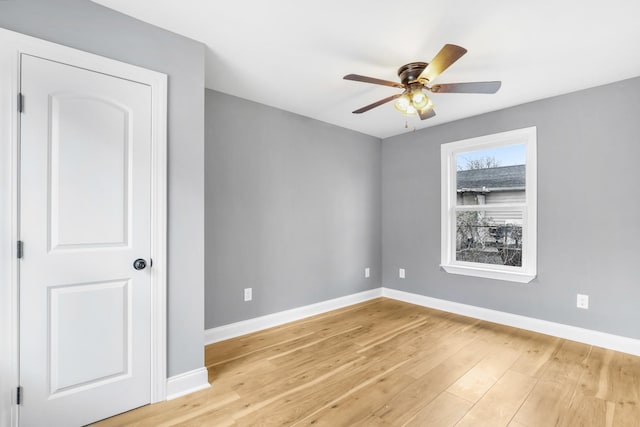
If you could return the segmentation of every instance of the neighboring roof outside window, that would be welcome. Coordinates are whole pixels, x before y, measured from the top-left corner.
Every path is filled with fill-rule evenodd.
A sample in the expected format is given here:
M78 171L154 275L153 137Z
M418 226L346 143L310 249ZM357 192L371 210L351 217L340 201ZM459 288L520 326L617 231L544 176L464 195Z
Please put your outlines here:
M456 176L457 192L479 192L504 191L525 190L525 175L526 169L525 165L514 165L512 166L506 166L491 168L457 171Z

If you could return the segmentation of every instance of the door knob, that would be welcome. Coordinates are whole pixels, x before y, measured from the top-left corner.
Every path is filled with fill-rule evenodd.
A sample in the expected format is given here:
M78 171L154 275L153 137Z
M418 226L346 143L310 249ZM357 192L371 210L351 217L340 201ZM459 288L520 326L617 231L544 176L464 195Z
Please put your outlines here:
M134 269L139 270L145 269L147 264L145 260L140 258L141 259L136 259L133 263L133 265Z

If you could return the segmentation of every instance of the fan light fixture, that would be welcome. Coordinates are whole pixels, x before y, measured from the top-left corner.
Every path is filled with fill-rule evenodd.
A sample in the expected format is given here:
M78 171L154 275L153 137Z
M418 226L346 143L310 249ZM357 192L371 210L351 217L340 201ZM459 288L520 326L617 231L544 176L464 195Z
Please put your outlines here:
M408 90L395 100L394 106L396 110L405 115L411 116L431 105L430 99L424 94L420 88L417 88L412 90Z
M345 75L343 79L386 86L404 90L401 94L392 95L353 111L354 114L360 114L395 100L394 106L401 114L409 116L418 115L422 121L436 116L433 104L424 91L435 93L465 93L492 94L497 92L501 85L501 81L473 82L438 84L433 87L433 82L437 77L465 54L467 50L462 47L450 44L446 44L436 55L430 63L424 62L411 62L400 67L397 72L400 82L386 80L354 74Z

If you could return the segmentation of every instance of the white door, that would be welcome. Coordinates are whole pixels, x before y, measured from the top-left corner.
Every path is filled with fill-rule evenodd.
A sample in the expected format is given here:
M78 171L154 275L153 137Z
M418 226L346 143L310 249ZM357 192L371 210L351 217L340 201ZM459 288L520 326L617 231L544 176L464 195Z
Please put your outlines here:
M135 259L150 261L150 214L151 88L146 85L61 63L23 54L21 58L21 92L25 98L20 128L20 240L25 243L20 267L20 383L23 389L19 417L22 426L68 426L83 425L149 403L151 390L150 361L151 294L149 265L139 270L133 267Z

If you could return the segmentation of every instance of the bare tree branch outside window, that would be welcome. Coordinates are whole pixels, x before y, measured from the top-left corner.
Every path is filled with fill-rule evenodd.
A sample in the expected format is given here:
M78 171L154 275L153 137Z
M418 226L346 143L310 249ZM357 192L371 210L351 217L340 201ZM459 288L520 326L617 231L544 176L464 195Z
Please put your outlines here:
M458 171L465 170L475 170L480 169L493 168L501 166L501 162L493 156L488 157L484 157L475 159L465 159L465 166L458 164L457 167Z

